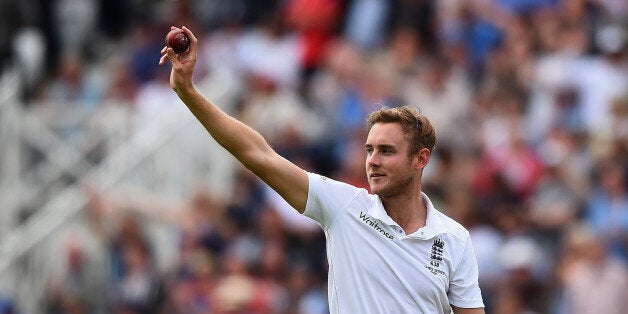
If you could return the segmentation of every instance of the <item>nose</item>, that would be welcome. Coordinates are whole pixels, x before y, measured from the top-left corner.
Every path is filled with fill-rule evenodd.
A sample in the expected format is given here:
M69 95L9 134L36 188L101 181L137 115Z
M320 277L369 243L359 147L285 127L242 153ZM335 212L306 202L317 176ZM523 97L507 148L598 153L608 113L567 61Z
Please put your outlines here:
M377 156L379 155L375 152L374 152L369 155L367 155L366 162L367 168L372 167L376 167L380 165L380 160Z

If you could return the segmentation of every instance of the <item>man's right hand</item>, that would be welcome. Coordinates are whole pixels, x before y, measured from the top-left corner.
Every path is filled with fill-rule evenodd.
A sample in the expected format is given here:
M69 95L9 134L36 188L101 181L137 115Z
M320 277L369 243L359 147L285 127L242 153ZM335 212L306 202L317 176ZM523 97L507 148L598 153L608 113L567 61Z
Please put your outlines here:
M166 46L161 50L162 56L159 61L159 65L163 65L168 58L172 64L172 68L170 78L170 84L174 91L180 96L184 93L190 92L193 88L193 82L192 80L194 68L197 58L197 39L191 31L183 25L182 30L186 32L190 40L190 45L188 50L182 53L176 54L173 49ZM173 25L170 29L176 29Z

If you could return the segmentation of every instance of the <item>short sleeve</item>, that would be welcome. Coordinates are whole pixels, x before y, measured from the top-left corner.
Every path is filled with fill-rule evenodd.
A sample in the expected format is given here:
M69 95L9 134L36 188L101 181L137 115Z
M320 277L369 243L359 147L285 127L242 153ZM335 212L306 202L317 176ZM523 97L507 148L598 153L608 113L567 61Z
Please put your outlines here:
M448 294L450 304L462 308L482 308L484 306L478 282L478 266L472 243L469 236L467 237L465 247L460 260L451 278Z
M303 214L317 221L321 227L326 231L333 222L338 213L345 209L352 200L363 190L348 184L338 181L316 174L307 172L309 188L306 208Z

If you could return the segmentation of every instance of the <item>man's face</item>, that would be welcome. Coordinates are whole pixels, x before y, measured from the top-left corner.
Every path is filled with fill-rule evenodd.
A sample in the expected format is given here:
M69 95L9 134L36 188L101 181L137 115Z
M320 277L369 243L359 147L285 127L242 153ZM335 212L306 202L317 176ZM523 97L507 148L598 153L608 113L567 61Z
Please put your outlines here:
M414 187L413 180L416 180L416 170L412 164L412 159L409 155L409 144L404 138L401 126L396 123L375 123L369 132L365 146L366 152L366 169L367 177L372 193L379 195L381 197L391 197L399 195L406 192Z

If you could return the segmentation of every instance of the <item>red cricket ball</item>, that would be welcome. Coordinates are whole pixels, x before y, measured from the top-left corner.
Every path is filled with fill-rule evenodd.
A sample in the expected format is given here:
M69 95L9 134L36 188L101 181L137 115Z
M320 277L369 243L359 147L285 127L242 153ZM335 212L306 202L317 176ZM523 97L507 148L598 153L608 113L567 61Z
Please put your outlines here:
M179 28L175 28L170 31L166 36L165 42L167 46L172 48L176 54L182 53L187 50L190 44L190 40L187 34L183 30Z

